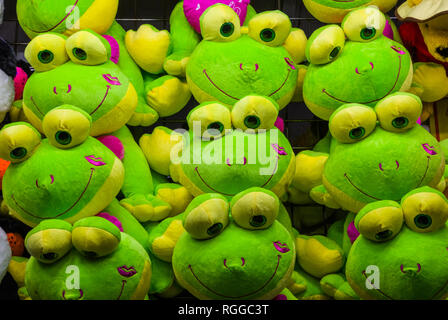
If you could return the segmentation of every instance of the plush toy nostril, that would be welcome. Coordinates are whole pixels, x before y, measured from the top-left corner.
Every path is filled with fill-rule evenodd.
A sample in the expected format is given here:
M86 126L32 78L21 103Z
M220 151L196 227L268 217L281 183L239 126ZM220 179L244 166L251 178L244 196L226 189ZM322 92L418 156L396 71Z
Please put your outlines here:
M441 47L441 46L436 49L437 53L441 55L442 57L447 58L448 58L448 47Z

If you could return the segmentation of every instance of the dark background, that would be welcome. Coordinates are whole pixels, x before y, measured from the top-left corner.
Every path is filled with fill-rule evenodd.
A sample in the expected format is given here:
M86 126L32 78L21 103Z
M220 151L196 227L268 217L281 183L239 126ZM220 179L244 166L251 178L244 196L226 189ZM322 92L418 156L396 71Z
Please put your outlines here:
M327 132L327 123L314 116L303 103L292 103L280 112L280 116L285 120L285 132L296 154L300 151L312 148ZM149 23L160 29L169 29L169 18L171 11L179 0L121 0L116 20L127 30L132 29L137 30L141 24ZM251 0L251 4L257 12L269 10L281 10L289 16L293 26L303 29L308 38L316 28L325 25L316 20L308 13L301 0ZM4 21L0 28L0 37L2 37L12 45L19 59L23 59L23 53L29 39L23 31L18 23L16 15L16 0L5 0L5 8ZM140 127L132 129L137 140L144 132L152 132L154 127L161 125L174 129L179 128L187 128L185 119L189 111L198 104L193 97L185 109L175 115L167 118L161 119L153 126L144 128ZM320 225L309 228L299 225L294 212L311 209L316 210L316 214L321 214L325 217L329 217L328 223L336 218L329 209L317 205L307 206L296 206L288 205L288 209L291 214L294 224L302 233L311 234L325 233L327 224ZM17 288L9 273L0 285L0 300L14 300L18 299L16 292ZM19 222L0 216L0 226L7 232L18 232L25 236L29 228ZM388 14L398 24L393 11ZM398 5L405 1L399 0Z

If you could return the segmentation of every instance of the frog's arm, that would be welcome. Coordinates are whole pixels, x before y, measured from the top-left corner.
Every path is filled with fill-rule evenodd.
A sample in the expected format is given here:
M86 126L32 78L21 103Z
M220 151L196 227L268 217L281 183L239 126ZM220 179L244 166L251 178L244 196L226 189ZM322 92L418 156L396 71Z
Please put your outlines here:
M322 181L322 176L325 164L328 158L328 154L307 150L296 155L296 169L294 177L288 191L289 193L289 201L296 204L303 204L312 202L309 196L310 191L315 187L321 185Z
M329 296L337 300L359 300L360 298L353 290L346 279L345 275L342 273L338 273L334 274L330 274L323 277L320 282L321 287L324 292Z
M334 199L324 186L323 184L316 186L311 189L310 194L311 199L318 203L319 204L324 205L330 208L334 209L338 209L342 208L340 206Z
M164 63L164 70L171 75L185 77L185 72L187 63L191 54L197 45L201 41L201 37L193 28L188 21L184 13L183 6L183 2L179 2L173 10L170 16L170 29L172 44L172 52L166 59Z
M418 62L413 64L414 70L413 81L409 92L416 94L425 102L434 102L440 100L448 95L448 77L446 74L445 68L440 64L429 62Z
M312 276L307 273L296 264L295 269L291 277L291 284L287 287L297 299L302 300L328 300L329 298L322 290L319 283L319 279Z
M180 237L185 231L183 226L183 222L184 214L181 214L174 217L168 218L157 224L153 223L146 225L146 229L148 233L149 245L151 252L159 259L166 262L171 262L172 257L175 245Z
M13 256L10 261L8 268L8 271L16 283L18 287L18 295L20 300L31 300L25 286L25 279L26 265L29 259L24 257Z
M328 274L335 273L341 270L345 262L345 259L343 251L337 243L327 237L319 235L311 236L300 235L296 237L297 261L302 269L312 276L319 278L319 279Z
M124 156L122 160L125 170L125 177L122 189L125 198L121 200L121 204L136 217L139 221L160 220L168 216L171 209L169 205L160 199L155 197L150 168L141 149L135 141L129 129L126 126L111 134L120 140L124 148Z
M191 92L185 79L181 79L171 75L155 75L143 72L145 87L146 99L147 103L157 111L160 117L167 117L175 114L184 108L191 98Z

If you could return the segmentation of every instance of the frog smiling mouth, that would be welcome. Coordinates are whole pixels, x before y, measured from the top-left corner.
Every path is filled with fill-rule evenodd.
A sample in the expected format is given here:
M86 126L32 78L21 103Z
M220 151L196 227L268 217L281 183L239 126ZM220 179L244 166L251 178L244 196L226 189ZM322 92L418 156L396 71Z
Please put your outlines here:
M362 270L362 274L366 279L367 282L368 280L370 284L373 289L385 297L390 300L397 300L388 295L378 288L371 282L366 274L365 269L363 272ZM444 285L431 297L431 301L432 300L444 290L448 285L448 281L446 281Z
M200 179L208 188L214 192L227 196L234 196L237 194L228 194L217 190L209 185L201 175L198 168L199 167L195 167L195 170L197 174ZM266 182L261 186L259 187L263 188L270 182L277 171L279 159L279 156L277 156L276 159L276 161L274 169L272 173Z
M229 94L223 90L216 84L215 83L208 74L205 68L203 71L203 72L206 77L212 85L222 93L228 97L235 100L240 100L240 98L237 98ZM276 90L267 96L271 97L272 96L282 89L288 80L291 72L291 69L286 70L288 71L287 75L285 79L278 89L277 88Z
M41 31L37 31L30 28L28 29L31 31L35 33L44 33L49 32L55 29L63 23L73 12L77 6L77 5L79 1L80 0L76 0L76 1L69 12L67 14L61 21L54 26L47 30Z
M120 292L116 300L120 300L121 297L123 293L125 285L127 284L127 282L126 280L122 280L122 282ZM80 296L75 300L82 300L84 296L84 293L82 289L79 289ZM67 300L65 296L66 292L67 291L63 290L62 295L63 300Z
M277 272L280 263L281 257L280 255L277 255L278 261L277 259L277 264L273 273L271 277L258 289L250 293L239 296L227 296L217 292L214 290L205 285L198 277L194 272L191 263L188 267L195 278L204 288L217 295L225 298L238 299L244 298L255 294L264 289L272 280L275 276Z
M51 217L41 217L34 214L28 211L21 206L19 204L16 200L13 193L11 196L11 198L18 207L24 212L33 217L41 220L52 219L56 218L63 215L67 213L75 207L81 199L87 190L92 180L92 179L95 169L91 167L91 171L90 176L86 185L84 189L81 193L77 199L68 209L63 212Z
M361 193L375 200L379 201L384 200L370 195L364 191L354 184L352 180L349 177L347 173L344 173L344 176L349 183L357 190ZM419 183L418 184L415 188L421 187L420 186L426 177L429 167L430 157L431 156L427 156L427 163L425 171ZM401 200L394 200L398 202Z
M102 100L99 104L93 111L88 114L91 115L92 115L99 110L99 108L103 105L105 101L108 96L111 89L111 86L109 85L105 86L107 87L106 92ZM45 114L41 111L37 105L37 104L34 99L32 95L30 98L30 99L34 106L37 110L42 116L45 116Z
M402 66L402 62L401 55L398 55L399 61L399 67L394 84L390 90L382 97L370 101L364 102L358 102L348 101L341 99L338 98L331 94L324 88L323 87L322 92L332 99L342 103L351 103L368 104L379 101L387 96L394 90L398 83L399 78L401 73ZM396 49L392 48L392 49L396 51Z

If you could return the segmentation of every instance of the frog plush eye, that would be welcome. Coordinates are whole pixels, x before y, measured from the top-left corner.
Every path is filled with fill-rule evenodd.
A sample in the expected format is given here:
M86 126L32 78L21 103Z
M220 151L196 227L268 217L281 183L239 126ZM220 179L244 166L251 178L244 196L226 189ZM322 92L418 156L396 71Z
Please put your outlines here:
M373 109L367 106L356 104L347 104L338 108L331 116L329 122L329 130L332 136L342 143L354 143L368 136L376 127L377 117Z
M366 7L361 9L352 11L348 14L345 17L341 24L342 28L347 36L351 41L366 42L371 41L381 36L385 27L386 19L384 15L381 11L374 7Z
M72 225L64 220L51 219L51 220L42 221L39 225L32 229L27 235L25 239L25 246L30 254L42 263L53 263L62 258L72 247Z
M4 126L0 133L0 158L14 163L18 163L24 161L30 157L35 149L41 143L41 135L36 129L29 124L24 122L17 122Z
M66 41L66 36L54 33L47 33L38 36L31 40L25 49L24 55L27 60L37 72L42 72L49 71L67 62L69 58L65 49Z
M272 99L262 96L250 95L252 96L247 96L239 101L233 106L231 114L234 127L244 130L253 130L253 132L257 132L259 130L267 130L272 129L278 116L279 108L278 104Z
M341 54L345 44L345 35L343 31L340 26L336 25L329 25L322 27L313 32L307 43L305 54L308 60L312 64L320 65L328 63L333 61Z
M367 204L356 216L355 221L355 225L358 231L366 238L376 242L388 241L397 235L401 230L403 223L403 212L399 204L394 201L387 200L383 201L379 201Z
M277 11L268 11L258 14L252 18L249 22L249 28L248 35L253 39L263 44L270 46L280 46L284 44L290 33L292 28L290 19L287 15L280 11L276 10Z
M230 204L232 217L240 227L251 230L261 229L265 229L271 226L277 218L279 210L279 199L274 193L268 190L260 188L250 188L234 196Z
M444 194L430 187L421 187L410 192L404 196L401 202L406 223L409 228L417 232L429 232L437 230L445 226L448 219L448 202Z
M68 149L80 144L85 141L90 134L91 125L92 121L90 115L78 108L68 105L64 105L54 109L46 114L42 122L43 132L53 146L63 149Z
M195 136L200 136L206 139L218 138L222 136L226 133L226 130L231 130L232 126L231 121L231 115L229 109L223 105L218 103L204 103L193 109L186 118L190 129L194 132Z
M415 96L415 95L403 92L399 92L388 96L380 101L378 103L374 108L381 126L386 130L394 132L402 132L413 128L421 114L422 110L422 103L419 97Z
M190 203L185 212L185 216L183 224L185 229L193 238L202 240L209 239L216 236L222 232L229 222L229 204L225 198L218 194L205 194L197 197Z
M82 254L88 258L99 258L110 254L118 247L121 240L121 231L115 224L101 217L97 217L96 216L82 219L78 221L73 225L72 234L72 242L74 247Z
M207 8L200 18L201 33L203 40L212 41L218 41L222 42L235 40L240 37L241 31L240 32L241 24L239 18L235 11L227 5L221 4L217 4Z
M67 39L66 46L66 50L71 60L76 63L84 65L97 65L105 63L111 58L111 48L109 42L101 36L90 30L83 30L74 34Z

